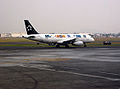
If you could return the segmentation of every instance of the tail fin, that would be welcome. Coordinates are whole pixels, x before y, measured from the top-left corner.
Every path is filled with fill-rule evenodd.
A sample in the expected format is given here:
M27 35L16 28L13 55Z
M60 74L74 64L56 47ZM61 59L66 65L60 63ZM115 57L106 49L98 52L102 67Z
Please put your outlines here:
M26 29L28 35L33 34L39 34L33 27L28 20L24 20Z

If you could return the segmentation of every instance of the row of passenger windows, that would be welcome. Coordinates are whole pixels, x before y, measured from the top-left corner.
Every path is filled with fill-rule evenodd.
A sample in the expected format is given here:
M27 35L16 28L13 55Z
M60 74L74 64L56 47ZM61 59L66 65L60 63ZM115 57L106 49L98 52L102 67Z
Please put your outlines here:
M67 38L71 37L74 37L81 38L81 35L45 35L46 38L56 37L57 38L62 38L69 37ZM86 35L83 35L84 38L86 38Z

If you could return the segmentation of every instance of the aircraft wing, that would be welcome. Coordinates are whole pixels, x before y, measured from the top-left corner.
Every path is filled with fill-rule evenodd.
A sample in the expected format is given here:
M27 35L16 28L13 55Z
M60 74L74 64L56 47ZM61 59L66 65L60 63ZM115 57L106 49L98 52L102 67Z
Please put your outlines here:
M73 42L77 39L75 38L66 38L68 39L61 40L56 43L63 44L68 44Z

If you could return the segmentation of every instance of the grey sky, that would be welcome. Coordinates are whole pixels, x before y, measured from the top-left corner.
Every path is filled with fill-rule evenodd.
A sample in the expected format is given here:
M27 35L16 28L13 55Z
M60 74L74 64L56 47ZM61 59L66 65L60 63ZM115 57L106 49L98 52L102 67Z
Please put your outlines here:
M43 33L52 32L97 32L103 32L108 33L113 32L115 33L120 32L120 0L0 0L0 33L9 32L25 32L23 20L26 19L30 20L30 21L37 30L38 31Z

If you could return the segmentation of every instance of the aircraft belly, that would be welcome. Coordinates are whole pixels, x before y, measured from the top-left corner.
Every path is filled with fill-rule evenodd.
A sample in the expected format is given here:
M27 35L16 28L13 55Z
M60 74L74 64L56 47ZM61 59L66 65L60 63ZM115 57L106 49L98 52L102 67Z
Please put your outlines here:
M56 43L57 41L57 39L53 38L49 38L42 40L47 43L53 43L51 42Z

